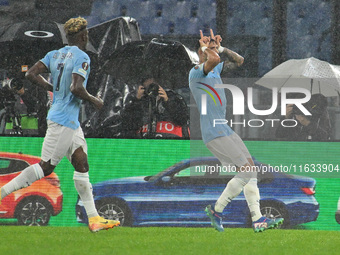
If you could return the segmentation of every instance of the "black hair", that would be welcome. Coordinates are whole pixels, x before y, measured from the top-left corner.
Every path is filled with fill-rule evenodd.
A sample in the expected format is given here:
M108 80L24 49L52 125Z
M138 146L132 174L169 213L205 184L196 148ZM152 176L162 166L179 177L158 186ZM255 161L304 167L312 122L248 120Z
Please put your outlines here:
M140 84L143 85L145 81L149 79L153 79L155 84L156 82L158 85L158 83L157 79L151 76L145 76L140 79Z

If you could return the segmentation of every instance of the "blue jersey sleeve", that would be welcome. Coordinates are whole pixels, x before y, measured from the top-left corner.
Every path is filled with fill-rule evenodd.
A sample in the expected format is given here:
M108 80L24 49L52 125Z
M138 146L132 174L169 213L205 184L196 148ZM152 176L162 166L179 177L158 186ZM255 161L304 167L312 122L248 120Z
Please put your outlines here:
M81 54L76 58L74 66L72 73L76 73L76 74L80 75L86 79L90 71L90 58L85 54Z

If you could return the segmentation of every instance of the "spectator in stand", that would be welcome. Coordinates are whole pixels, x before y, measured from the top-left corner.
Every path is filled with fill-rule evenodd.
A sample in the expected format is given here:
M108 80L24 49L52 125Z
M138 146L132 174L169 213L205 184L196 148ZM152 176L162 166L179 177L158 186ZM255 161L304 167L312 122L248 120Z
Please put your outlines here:
M327 108L327 100L324 95L318 94L312 94L310 101L304 104L305 108L313 115L309 116L305 115L296 108L295 105L286 105L286 114L285 119L293 119L297 121L297 125L294 127L287 127L279 126L276 131L276 137L280 139L296 141L325 141L330 139L331 127L329 116Z

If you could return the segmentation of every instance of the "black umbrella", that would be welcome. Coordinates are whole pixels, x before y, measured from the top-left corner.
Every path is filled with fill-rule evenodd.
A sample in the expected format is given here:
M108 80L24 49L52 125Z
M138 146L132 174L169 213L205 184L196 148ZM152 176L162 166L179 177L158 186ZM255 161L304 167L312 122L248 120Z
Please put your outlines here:
M148 45L146 49L144 57L146 62L146 66L148 66L152 76L156 78L165 88L169 88L173 89L187 87L188 85L188 78L189 72L194 65L198 63L198 57L197 53L190 50L185 46L181 43L176 41L165 41L161 40L153 39Z
M14 43L18 42L25 43L40 43L44 44L49 43L54 43L59 46L67 42L63 30L63 25L52 21L40 20L32 20L11 24L0 28L0 43Z
M26 65L30 66L45 55L48 51L62 47L63 45L67 43L63 30L62 25L51 21L46 21L33 20L12 24L4 27L0 27L0 45L1 49L0 58L0 67L4 69L12 69L12 71L21 71L21 66Z
M179 42L166 40L153 39L150 41L139 41L131 42L117 48L103 66L103 70L114 77L129 82L137 82L144 77L153 77L157 79L162 87L171 89L182 88L188 86L188 75L190 70L198 61L198 57L196 53L190 50L185 46Z
M88 29L89 33L89 37L90 41L94 47L98 52L99 63L104 63L116 49L118 47L132 41L141 41L141 36L139 30L137 21L130 17L119 17L108 21L94 26Z
M0 56L0 68L9 69L14 72L21 72L21 66L24 65L32 66L37 61L43 57L48 52L62 47L68 43L63 29L63 25L49 20L40 20L36 19L17 23L2 27L0 27L0 45L1 49ZM91 51L95 50L90 46Z
M134 41L121 46L116 49L103 66L103 71L111 75L115 78L123 80L128 83L135 83L139 81L146 72L147 69L145 65L144 53L146 47L149 42L147 41Z

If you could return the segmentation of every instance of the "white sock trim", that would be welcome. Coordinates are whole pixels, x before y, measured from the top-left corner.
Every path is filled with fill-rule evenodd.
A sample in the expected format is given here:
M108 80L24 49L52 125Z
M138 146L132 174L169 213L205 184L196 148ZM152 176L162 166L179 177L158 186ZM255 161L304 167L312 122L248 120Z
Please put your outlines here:
M245 182L240 178L233 177L228 183L226 187L218 199L215 205L215 211L220 213L223 212L224 209L232 200L234 198L240 194L245 184Z
M79 172L75 171L73 176L73 180L76 181L76 180L81 181L85 181L89 182L89 176L88 172L84 173Z
M34 164L33 166L35 174L37 178L37 180L39 180L45 176L45 175L42 168L41 168L40 164L36 163L38 164Z
M244 195L246 199L250 211L251 217L253 222L257 220L262 217L262 215L260 209L260 205L259 200L260 202L260 197L259 190L257 184L257 179L255 178L251 178L247 185L244 188Z
M1 197L3 198L8 195L15 191L29 186L34 182L44 177L44 173L40 165L38 163L29 166L26 168L17 176L9 182L4 185L1 190Z
M84 173L82 173L75 171L73 176L75 187L82 201L86 211L88 218L98 216L98 213L96 209L93 197L92 188L92 186L89 180L89 176L88 172Z

